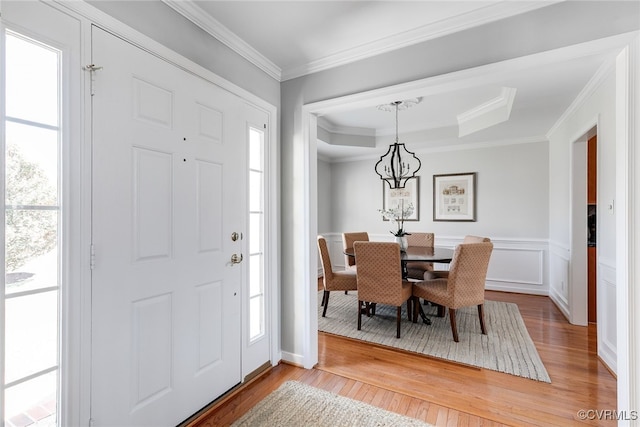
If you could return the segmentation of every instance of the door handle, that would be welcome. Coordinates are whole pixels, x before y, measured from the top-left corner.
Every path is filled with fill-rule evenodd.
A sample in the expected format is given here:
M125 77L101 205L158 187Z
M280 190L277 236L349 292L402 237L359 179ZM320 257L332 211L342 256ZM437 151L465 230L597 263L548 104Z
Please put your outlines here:
M241 263L243 259L243 255L241 253L238 257L238 255L234 253L231 257L231 265L237 264Z

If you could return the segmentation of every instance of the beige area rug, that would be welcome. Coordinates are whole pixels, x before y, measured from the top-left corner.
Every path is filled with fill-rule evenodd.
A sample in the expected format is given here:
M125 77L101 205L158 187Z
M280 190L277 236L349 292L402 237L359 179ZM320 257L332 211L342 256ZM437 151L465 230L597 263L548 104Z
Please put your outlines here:
M295 381L287 381L261 401L241 418L232 424L232 426L307 427L307 426L328 427L349 426L360 427L387 426L392 427L405 426L428 427L432 425L358 401L341 396Z
M401 338L396 339L396 308L390 306L378 305L375 316L367 317L363 314L361 331L357 331L357 292L331 292L329 304L326 317L322 318L322 290L318 296L318 330L325 332L413 352L540 381L551 383L550 378L528 333L516 304L493 301L486 301L484 306L487 335L481 334L476 306L457 310L456 317L460 342L454 343L448 314L442 318L436 317L436 307L426 305L422 306L433 324L425 325L420 318L415 324L407 320L406 305L403 306Z

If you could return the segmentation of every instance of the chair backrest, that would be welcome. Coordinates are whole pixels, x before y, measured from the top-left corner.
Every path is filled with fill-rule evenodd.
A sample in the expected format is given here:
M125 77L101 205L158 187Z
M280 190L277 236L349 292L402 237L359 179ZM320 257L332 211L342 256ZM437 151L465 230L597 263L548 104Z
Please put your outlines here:
M421 247L434 248L434 233L415 233L413 232L406 236L408 245L410 247ZM424 272L433 270L433 263L420 261L406 262L407 275L410 278L422 280L424 276Z
M320 253L323 272L323 280L326 287L326 282L333 280L333 272L331 263L330 256L327 245L326 240L323 236L319 235L317 238L317 242L319 253Z
M447 287L449 293L452 301L452 308L457 308L472 305L482 304L484 301L484 295L486 278L489 262L493 247L492 242L483 242L479 243L467 243L459 244L455 249L448 276Z
M434 233L416 233L412 232L412 233L406 236L408 244L408 246L425 247L434 247Z
M359 300L399 306L403 304L405 299L402 295L402 276L399 244L394 242L372 242L356 241L353 245L357 262L357 283Z
M354 247L354 242L359 241L369 241L369 237L367 232L351 232L347 233L343 233L343 249L352 248ZM345 266L352 266L356 264L356 260L355 257L345 255Z
M472 243L491 242L490 238L477 236L471 235L466 235L463 240L463 243Z

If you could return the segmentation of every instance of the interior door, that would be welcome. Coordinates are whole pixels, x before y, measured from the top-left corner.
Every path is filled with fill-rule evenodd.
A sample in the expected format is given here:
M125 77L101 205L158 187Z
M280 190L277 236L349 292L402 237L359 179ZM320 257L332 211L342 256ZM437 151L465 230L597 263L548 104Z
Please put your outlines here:
M92 282L92 382L91 408L93 425L175 425L241 381L241 268L230 261L234 253L240 261L244 240L231 238L233 232L242 233L246 218L246 169L241 100L226 91L96 27L92 36L93 88L93 242L94 258Z

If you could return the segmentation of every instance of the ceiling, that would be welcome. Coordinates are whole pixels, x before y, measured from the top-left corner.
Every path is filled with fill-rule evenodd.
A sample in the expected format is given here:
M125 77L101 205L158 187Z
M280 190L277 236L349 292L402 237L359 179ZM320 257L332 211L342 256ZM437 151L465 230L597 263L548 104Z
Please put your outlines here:
M202 1L162 0L167 4L194 22L276 79L283 81L348 63L551 5L558 1L281 1ZM589 82L623 45L623 40L613 39L590 46L583 44L493 67L490 72L478 73L457 85L452 85L435 90L430 84L412 89L411 93L402 93L403 98L419 98L419 104L398 113L401 139L414 149L499 142L511 143L545 140L545 136ZM369 104L330 109L321 113L319 124L328 136L318 143L318 156L332 161L377 156L384 152L395 134L395 113L378 110L375 103L396 101L388 96L384 100L372 98ZM459 122L459 117L465 117L467 121Z

